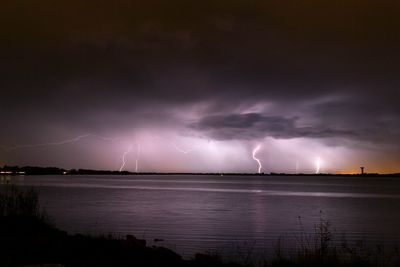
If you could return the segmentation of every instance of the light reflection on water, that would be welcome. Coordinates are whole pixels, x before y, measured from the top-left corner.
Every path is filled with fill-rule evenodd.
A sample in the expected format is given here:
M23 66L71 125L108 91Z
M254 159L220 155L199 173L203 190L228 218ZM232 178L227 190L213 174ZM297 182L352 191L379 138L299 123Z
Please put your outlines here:
M12 177L12 183L22 186L35 186L40 193L40 200L59 228L72 232L114 234L123 236L128 233L151 240L155 238L164 239L162 243L188 256L196 252L215 249L223 253L229 253L235 250L236 246L254 246L259 250L272 250L279 237L285 236L287 246L294 246L298 235L302 232L312 232L315 224L319 222L321 209L324 218L330 220L335 233L344 233L349 241L363 239L372 242L395 244L400 240L400 232L397 227L400 223L400 180L394 178L352 177L307 177L269 176L265 177L249 176L147 176L26 176Z

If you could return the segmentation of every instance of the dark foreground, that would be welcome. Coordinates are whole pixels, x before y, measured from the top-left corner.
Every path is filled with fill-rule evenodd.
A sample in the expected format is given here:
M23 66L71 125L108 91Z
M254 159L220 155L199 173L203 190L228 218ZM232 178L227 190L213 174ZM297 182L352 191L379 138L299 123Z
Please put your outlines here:
M400 266L400 254L398 250L387 250L383 247L368 248L361 244L348 245L344 243L340 247L331 243L332 234L329 228L329 222L322 220L316 227L315 236L305 237L297 252L289 254L277 243L275 257L256 262L251 260L250 254L239 263L235 263L223 260L215 254L196 254L193 259L184 259L179 255L171 250L163 247L147 246L145 241L128 234L125 238L117 238L110 236L87 236L79 234L71 235L52 226L47 217L38 207L38 196L33 190L19 191L16 187L10 186L4 192L0 192L0 266L63 266L67 267L100 266L178 266L207 266L214 267L223 266L306 267L328 266L335 267L379 267Z
M216 255L202 254L196 254L193 259L186 260L171 250L161 247L148 247L145 240L141 240L129 235L124 239L119 239L111 237L94 237L77 234L70 235L51 226L38 217L14 216L1 216L0 221L0 266L44 266L48 267L55 266L77 266L150 266L191 266L195 267L206 266L212 267L223 266L255 266L254 263L235 263L223 261ZM305 249L295 256L285 256L278 251L274 259L256 264L260 266L282 267L287 266L294 267L333 266L361 267L384 266L400 266L400 261L394 259L392 255L385 255L384 251L364 252L357 247L349 248L349 255L344 257L328 247L324 247L324 242L315 250Z
M183 260L181 256L168 249L161 247L147 247L145 240L136 239L134 236L129 235L124 239L118 239L110 237L93 237L81 235L70 235L47 224L42 219L35 217L11 216L3 217L0 218L0 233L1 237L0 248L1 253L0 266L18 266L44 264L59 264L62 266L241 266L236 264L224 264L214 257L199 254L192 260Z

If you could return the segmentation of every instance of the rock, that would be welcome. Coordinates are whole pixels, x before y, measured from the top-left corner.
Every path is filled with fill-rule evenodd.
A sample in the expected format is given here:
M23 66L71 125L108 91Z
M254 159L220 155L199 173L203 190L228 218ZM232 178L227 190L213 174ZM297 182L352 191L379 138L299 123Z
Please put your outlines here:
M146 240L144 239L137 239L135 236L131 235L126 235L126 240L127 240L129 245L131 245L135 247L146 247Z
M162 259L168 262L177 262L181 260L182 259L181 255L180 255L169 249L164 247L156 247L155 250L160 259Z

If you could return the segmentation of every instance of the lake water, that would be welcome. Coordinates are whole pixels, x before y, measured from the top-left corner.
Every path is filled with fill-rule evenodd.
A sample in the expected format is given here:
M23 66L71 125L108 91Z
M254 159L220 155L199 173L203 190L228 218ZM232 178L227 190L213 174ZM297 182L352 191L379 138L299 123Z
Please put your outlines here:
M320 217L331 222L331 229L336 237L345 234L347 241L365 240L372 243L393 245L400 241L400 179L392 178L370 177L264 176L245 176L136 175L132 176L16 176L11 178L12 183L22 186L35 186L40 193L40 201L59 228L73 233L112 234L123 237L128 233L147 240L153 245L155 238L164 240L156 244L169 247L189 258L196 252L217 251L224 255L234 254L238 251L243 252L250 249L254 252L272 252L279 238L283 238L289 248L293 248L304 233L313 233L315 225L319 223Z

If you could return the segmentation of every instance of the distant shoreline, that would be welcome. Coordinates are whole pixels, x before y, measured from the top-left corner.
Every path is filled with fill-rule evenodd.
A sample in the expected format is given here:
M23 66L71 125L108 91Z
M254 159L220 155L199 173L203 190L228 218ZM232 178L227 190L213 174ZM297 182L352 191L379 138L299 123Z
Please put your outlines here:
M195 175L204 176L208 175L221 176L332 176L355 177L400 177L400 173L383 174L377 173L340 174L334 173L281 173L272 172L268 173L215 173L216 172L208 173L177 172L140 172L120 171L102 170L80 169L66 169L55 167L46 167L26 166L22 167L16 166L5 166L0 168L0 175L48 175Z

